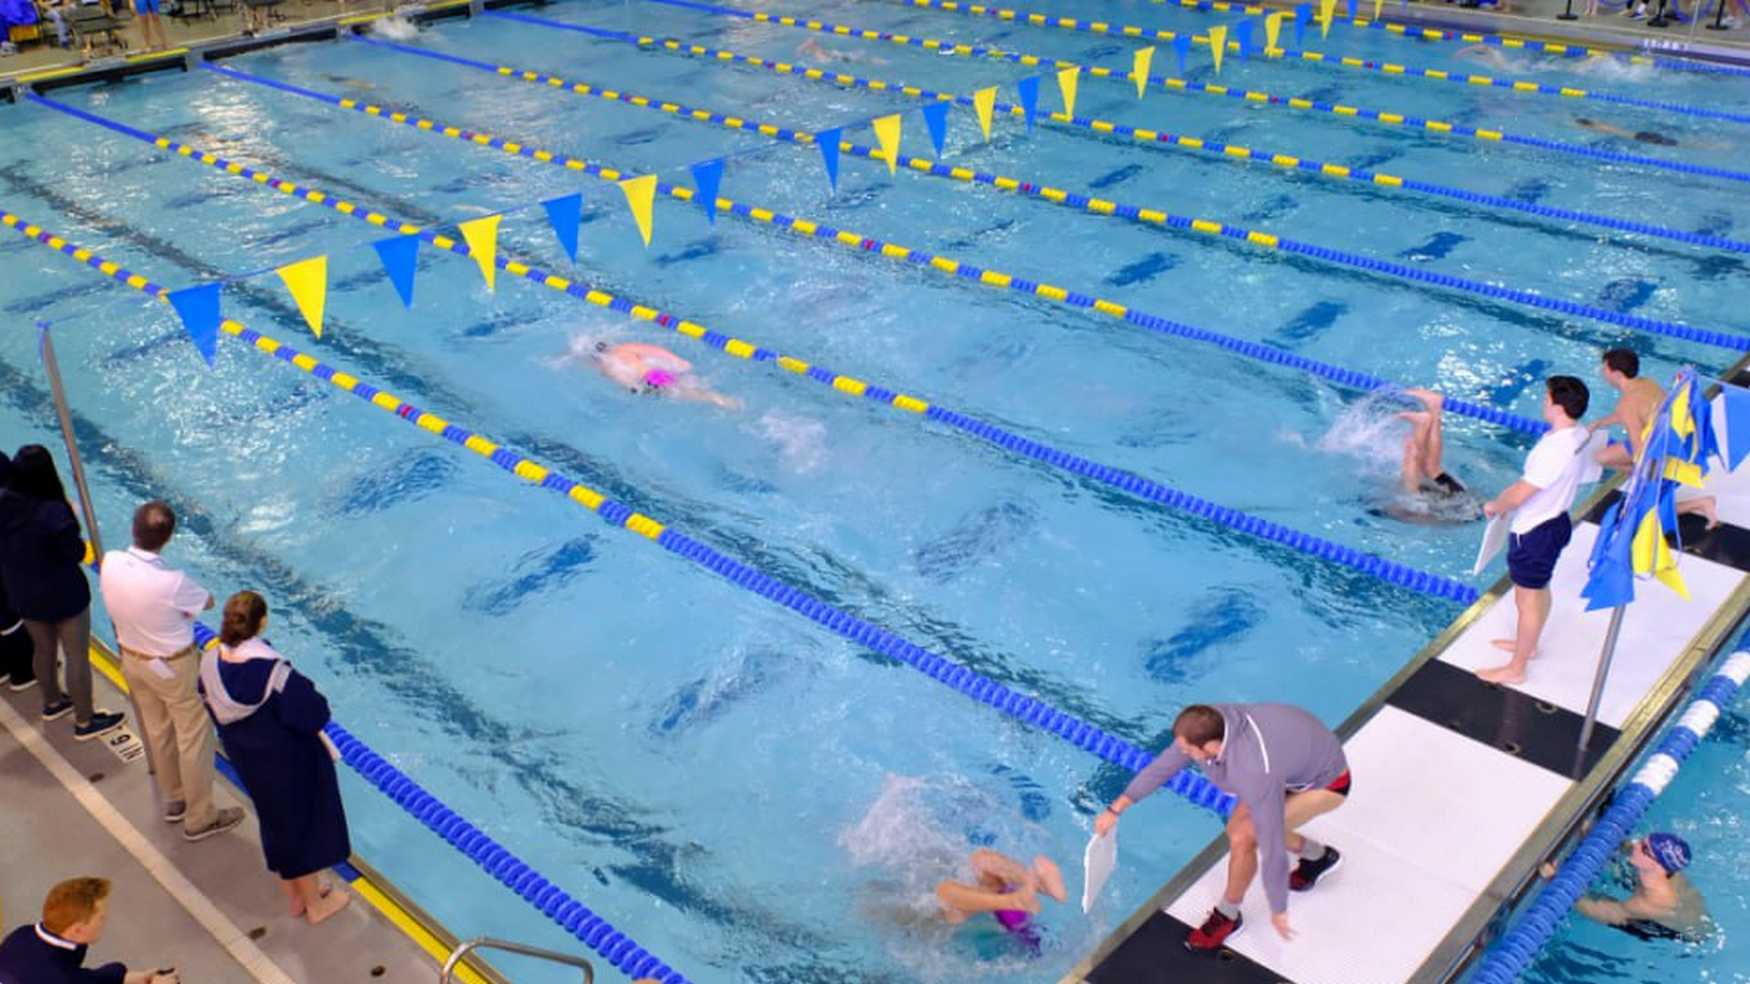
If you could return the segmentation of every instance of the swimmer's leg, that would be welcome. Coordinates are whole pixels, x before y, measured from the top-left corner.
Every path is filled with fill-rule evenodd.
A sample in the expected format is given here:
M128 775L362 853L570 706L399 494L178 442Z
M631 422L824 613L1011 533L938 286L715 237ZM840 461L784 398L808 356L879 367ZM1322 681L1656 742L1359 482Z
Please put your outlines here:
M987 878L1000 885L1016 885L1031 884L1032 876L1028 869L1015 860L999 852L986 848L979 848L970 855L970 862L972 869L977 875L981 883L988 883Z
M952 924L961 923L974 914L1007 910L1037 913L1041 907L1036 895L1030 887L1007 893L996 892L950 880L944 880L937 885L936 894L942 907L944 919Z

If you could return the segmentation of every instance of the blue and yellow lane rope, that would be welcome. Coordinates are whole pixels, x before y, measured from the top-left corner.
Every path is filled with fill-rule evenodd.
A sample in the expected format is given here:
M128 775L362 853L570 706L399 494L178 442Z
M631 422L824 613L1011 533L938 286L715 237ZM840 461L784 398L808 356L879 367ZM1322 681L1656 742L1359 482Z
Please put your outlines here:
M813 221L720 197L713 204L719 212L823 241L858 254L875 256L984 286L1015 291L1079 310L1092 310L1132 326L1221 348L1244 357L1309 373L1339 384L1366 391L1397 389L1396 385L1378 377L1307 358L1276 347L1174 322L1106 299L1023 278L845 230L836 230ZM597 176L611 170L602 164L540 149L531 144L396 113L379 106L225 68L212 69L238 81L252 82L302 97L482 147ZM1471 401L1448 398L1447 410L1528 434L1541 434L1547 427L1541 421ZM657 191L680 202L692 201L691 189L659 181ZM685 107L674 104L655 104L669 113L688 115ZM846 143L874 160L880 154L868 148Z
M1569 99L1586 100L1737 123L1750 123L1750 114L1592 91L1575 87L1414 66L1379 60L1283 46L1269 47L1259 44L1255 50L1268 59L1298 61L1373 73L1400 79L1433 81ZM960 3L955 0L895 0L904 6L993 18L1014 23L1096 35L1142 40L1173 41L1180 33L1170 30ZM1193 43L1208 47L1211 42L1206 35L1190 34ZM1239 52L1242 46L1230 39L1224 49ZM1295 15L1289 10L1285 18L1292 19Z
M531 458L518 455L489 438L418 407L351 374L336 369L287 345L227 318L220 329L259 352L285 362L423 430L466 448L525 482L563 495L611 524L637 534L743 588L790 609L849 640L909 666L1016 719L1041 728L1132 772L1140 770L1153 756L1129 742L974 671L809 595L561 474ZM0 207L0 226L15 229L31 240L88 263L108 275L167 304L169 291ZM1226 816L1235 801L1203 777L1186 770L1169 787L1199 805ZM1431 580L1418 589L1468 604L1479 596L1473 588L1424 573ZM1402 566L1332 544L1334 549L1369 558L1374 573ZM1245 514L1217 508L1213 520L1224 524ZM1041 453L1087 464L1084 460L1029 442ZM962 427L996 429L971 419L950 414L942 418L959 417ZM1438 589L1457 590L1457 595L1442 594ZM1132 482L1153 484L1131 475ZM1310 541L1319 538L1294 534Z
M1374 575L1394 584L1468 603L1477 597L1476 589L1455 580L1408 567L1205 500L1160 483L1041 444L971 416L726 335L666 312L598 289L590 289L500 255L495 259L499 268L552 289L622 313L636 321L653 322L741 359L772 363L847 396L866 399L945 424L1001 448L1180 511ZM153 134L31 94L31 101L60 110L240 178L326 206L379 227L392 222L378 213L361 213L357 206L296 185ZM986 272L789 216L718 199L718 208L815 238L827 239L955 272L959 276L981 281ZM1096 300L1046 285L1010 280L1001 285L1091 308ZM1176 333L1187 328L1114 306L1108 313L1158 331ZM436 236L426 240L447 251L468 255L468 247L447 237ZM572 159L564 167L606 175L609 169ZM497 149L539 159L533 149L498 142ZM670 196L690 201L691 189L669 187ZM468 141L489 146L494 138L473 134ZM399 227L427 238L431 232L403 223ZM462 132L448 127L440 132L460 138Z
M1445 137L1467 137L1480 141L1533 148L1565 155L1750 183L1750 172L1598 149L1554 140L1389 111L1294 97L1283 97L1259 90L1236 89L1213 83L1192 82L1176 77L1152 75L1146 81L1167 91L1218 96L1254 104L1321 113L1340 120L1374 122L1392 127L1409 128ZM1026 53L882 31L761 11L749 11L690 0L649 0L657 3L865 41L884 42L958 57L996 59L1033 67L1081 70L1085 75L1133 86L1127 69L1093 66Z
M1101 138L1127 138L1146 147L1168 147L1238 164L1257 161L1285 171L1312 175L1393 192L1408 191L1555 220L1580 222L1627 233L1651 236L1692 245L1750 254L1750 242L1465 190L1375 170L1322 161L1311 157L1138 127L1097 118L1041 112L1039 118L1054 125L1089 132ZM972 98L891 81L826 71L668 38L645 37L517 14L488 12L496 16L633 44L643 48L749 66L777 74L836 87L901 94L917 100L946 102L971 107ZM370 43L440 60L451 60L456 57L384 40L359 38ZM1018 118L1025 116L1022 107L999 100L993 104L994 111ZM526 72L510 69L510 77L527 81ZM475 64L469 59L459 59L462 64Z
M1094 197L1037 182L950 165L924 158L907 156L896 159L909 173L927 175L1008 192L1094 216L1121 219L1148 226L1223 238L1266 250L1284 252L1412 282L1517 303L1571 317L1583 317L1681 339L1750 351L1750 337L1708 332L1685 325L1548 297L1532 292L1434 272L1422 268L1304 242L1264 230ZM661 112L679 119L758 133L801 144L816 142L809 132L578 81L544 73L433 53L431 57L560 91L607 100ZM227 69L208 66L212 70L240 80L257 82L363 112L360 103ZM881 150L842 140L840 150L871 160L887 160ZM419 54L426 53L390 42L373 42Z
M1375 20L1360 15L1353 17L1333 17L1333 22L1357 29L1379 30L1399 39L1439 41L1448 43L1487 44L1508 49L1550 54L1568 58L1604 57L1619 55L1631 65L1653 65L1678 71L1705 74L1750 75L1750 70L1739 66L1714 64L1687 58L1639 55L1627 50L1589 46L1528 36L1486 32L1452 31L1399 21ZM1284 10L1292 21L1295 16L1292 10L1256 5L1248 5L1219 0L1149 0L1156 5L1173 5L1202 12L1261 14Z

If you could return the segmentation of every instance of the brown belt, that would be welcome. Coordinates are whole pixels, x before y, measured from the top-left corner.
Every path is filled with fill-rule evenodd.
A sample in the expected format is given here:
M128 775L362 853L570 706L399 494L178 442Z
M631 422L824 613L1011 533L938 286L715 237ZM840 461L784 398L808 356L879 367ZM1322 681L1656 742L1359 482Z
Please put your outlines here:
M147 660L159 659L167 662L174 661L183 657L193 655L197 652L197 648L194 644L190 645L172 654L165 656L155 656L132 650L125 646L118 647L124 655L134 659Z

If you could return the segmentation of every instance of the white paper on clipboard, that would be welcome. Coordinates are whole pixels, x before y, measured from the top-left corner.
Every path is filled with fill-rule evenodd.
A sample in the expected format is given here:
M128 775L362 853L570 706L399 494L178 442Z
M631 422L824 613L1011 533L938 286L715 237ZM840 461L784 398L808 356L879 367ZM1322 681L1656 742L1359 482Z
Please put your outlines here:
M1084 852L1084 888L1081 904L1085 915L1090 912L1094 902L1115 869L1117 856L1117 830L1115 826L1104 836L1095 835L1089 842Z
M1472 577L1480 575L1490 562L1500 553L1507 543L1511 516L1507 514L1491 517L1487 524L1475 564L1471 572Z

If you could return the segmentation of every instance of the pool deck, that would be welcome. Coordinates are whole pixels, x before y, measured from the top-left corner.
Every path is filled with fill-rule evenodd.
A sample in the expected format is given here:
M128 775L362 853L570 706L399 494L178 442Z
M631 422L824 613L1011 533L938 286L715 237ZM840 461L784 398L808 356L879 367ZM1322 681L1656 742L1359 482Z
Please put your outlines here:
M47 724L39 721L40 691L0 689L0 789L4 790L7 836L0 840L0 870L4 870L4 930L34 920L49 886L68 877L95 875L112 880L111 915L105 935L92 952L87 965L119 959L136 969L175 965L184 981L280 984L351 981L432 982L455 939L356 857L329 875L353 893L352 904L322 925L313 927L287 913L284 898L263 865L254 817L232 831L193 845L183 840L179 826L163 823L143 749L129 722L102 740L73 741L69 717ZM130 706L107 651L93 648L95 694L98 706L124 710ZM242 793L221 773L214 792L219 806L247 805ZM482 961L457 976L477 984L501 984L504 978Z
M1578 739L1610 612L1585 613L1579 593L1601 514L1618 493L1609 485L1576 510L1575 537L1556 568L1552 615L1526 683L1511 688L1485 684L1471 671L1503 662L1488 640L1511 636L1515 617L1507 579L1498 582L1338 728L1356 780L1347 804L1302 829L1343 851L1344 865L1314 892L1293 897L1289 908L1298 939L1287 944L1274 933L1262 893L1254 886L1243 908L1246 928L1219 954L1192 954L1182 945L1188 930L1204 919L1224 887L1226 843L1219 835L1064 980L1104 984L1191 981L1213 984L1388 984L1451 981L1465 969L1536 880L1535 875L1592 812L1671 715L1750 605L1750 463L1733 472L1709 475L1708 492L1718 496L1722 523L1710 533L1699 516L1683 516L1683 572L1694 600L1686 602L1662 586L1642 581L1627 614L1590 745L1581 757ZM1725 375L1739 385L1750 385L1745 360Z

